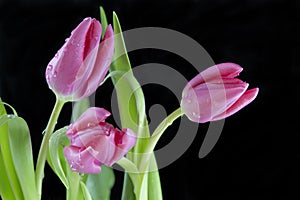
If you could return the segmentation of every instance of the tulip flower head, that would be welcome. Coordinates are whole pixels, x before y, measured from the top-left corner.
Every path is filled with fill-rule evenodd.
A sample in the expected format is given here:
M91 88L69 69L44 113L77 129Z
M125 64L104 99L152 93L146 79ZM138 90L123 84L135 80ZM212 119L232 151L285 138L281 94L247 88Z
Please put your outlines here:
M202 72L192 79L185 87L182 95L181 106L183 113L192 121L202 123L219 120L227 117L235 113L247 105L255 99L258 93L258 88L247 90L249 84L240 80L241 79L236 78L243 69L238 65L233 63L222 63L211 67Z
M114 42L113 31L110 24L107 28L103 40L101 41L102 28L100 22L95 19L89 18L85 18L72 32L70 38L66 39L66 42L49 63L46 72L46 79L50 89L52 89L58 98L65 101L76 101L87 97L93 93L104 79L112 60L114 49Z
M122 131L105 122L105 119L111 114L103 108L92 107L87 110L71 125L66 133L71 142L71 145L64 148L64 153L72 171L91 174L98 173L101 171L101 165L111 166L120 159L135 145L136 139L134 132L129 129L122 129Z

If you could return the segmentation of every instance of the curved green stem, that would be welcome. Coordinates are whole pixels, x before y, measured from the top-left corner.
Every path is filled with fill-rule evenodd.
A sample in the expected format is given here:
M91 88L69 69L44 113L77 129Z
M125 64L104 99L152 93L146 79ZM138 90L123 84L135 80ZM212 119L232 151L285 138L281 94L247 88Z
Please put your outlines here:
M132 161L125 157L122 157L121 159L116 162L119 165L129 173L139 173L139 171L137 167Z
M38 156L36 168L36 181L39 198L41 198L42 186L42 182L44 175L44 168L46 160L49 142L50 137L54 130L55 126L57 122L58 117L65 102L60 100L61 99L56 98L56 102L49 120L47 126L45 130L45 133L43 138Z
M150 138L147 146L144 152L144 153L148 153L153 152L154 149L157 143L164 132L173 122L184 114L181 109L181 107L177 109L163 120L155 130Z
M16 111L10 104L3 102L1 102L2 104L8 106L13 112L15 116L19 116L18 115ZM1 99L0 98L0 100L1 100Z

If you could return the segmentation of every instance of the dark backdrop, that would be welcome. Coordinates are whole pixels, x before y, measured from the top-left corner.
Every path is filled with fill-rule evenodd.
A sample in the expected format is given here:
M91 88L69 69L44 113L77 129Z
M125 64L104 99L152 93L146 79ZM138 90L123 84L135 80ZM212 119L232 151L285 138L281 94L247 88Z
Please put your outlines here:
M45 127L54 102L54 95L48 88L44 75L47 64L69 35L71 30L85 17L89 16L99 18L98 6L103 5L111 22L112 11L117 11L123 30L147 26L164 27L179 31L193 38L203 46L217 63L230 61L240 64L245 70L240 76L249 83L251 87L260 87L260 93L254 102L237 114L227 119L220 139L210 154L201 160L197 157L207 124L200 125L198 134L191 147L175 162L160 171L164 197L168 199L273 199L278 196L282 199L297 199L300 195L298 191L300 178L299 165L300 154L299 143L299 97L297 96L300 76L299 55L299 1L285 0L190 0L147 1L135 0L113 1L79 0L0 0L0 97L15 107L21 117L25 118L31 130L35 159L42 137L41 133ZM164 63L177 69L189 66L185 61L170 53L152 50L135 51L129 55L134 66L150 62ZM64 199L64 187L47 167L44 182L44 199ZM169 94L164 88L145 87L148 108L155 103L162 103L170 113L179 103L167 95L157 96L157 89L162 89L164 94ZM113 85L109 82L98 90L96 105L110 108L110 99L101 97L111 95ZM120 199L123 175L116 171L116 183L112 192L112 199ZM68 124L71 103L64 108L58 125ZM161 145L171 140L176 131L176 123L172 130L167 131L169 136L163 138ZM192 71L185 75L191 78L196 72Z

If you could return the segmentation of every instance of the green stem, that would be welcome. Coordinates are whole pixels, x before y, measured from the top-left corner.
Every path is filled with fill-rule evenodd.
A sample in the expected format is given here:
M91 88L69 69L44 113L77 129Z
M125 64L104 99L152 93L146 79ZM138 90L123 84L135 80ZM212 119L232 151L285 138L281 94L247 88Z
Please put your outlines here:
M153 151L157 143L164 132L174 121L183 115L181 108L179 108L172 113L163 120L156 129L153 134L149 139L147 145L143 150L143 155L139 161L138 165L139 167L140 174L135 174L133 175L129 173L129 175L132 180L134 186L134 190L137 200L144 200L149 198L149 200L155 199L156 200L161 200L162 198L160 182L157 166L155 158ZM155 192L148 192L152 189L155 189ZM154 186L158 188L147 188L151 186L152 187ZM150 180L150 186L147 185ZM137 176L138 178L134 177Z
M148 185L145 185L145 181L147 181L145 178L147 177L145 173L140 173L138 169L134 163L130 160L125 157L123 157L116 163L119 165L123 168L124 168L126 172L130 178L132 182L134 187L134 191L136 198L136 200L147 200L147 188L143 188Z
M181 107L180 107L164 119L155 130L151 137L150 138L148 143L145 149L143 157L141 160L140 166L144 166L140 169L143 169L148 166L149 160L156 145L160 138L164 132L173 122L184 114L181 109ZM141 170L143 171L145 170Z
M151 200L161 200L163 199L162 194L160 178L158 169L154 153L152 153L151 159L149 163L148 183L148 199Z
M48 149L49 141L50 138L52 133L53 133L55 126L57 122L58 117L65 102L60 100L57 98L56 97L56 102L49 120L47 126L45 130L45 133L43 138L38 156L36 168L36 181L38 194L39 198L41 198L42 190L42 182L44 175L44 170L46 159Z
M79 194L80 185L81 177L77 172L71 172L70 177L70 183L69 187L67 191L67 200L75 200L82 199L78 196L81 195L81 193Z

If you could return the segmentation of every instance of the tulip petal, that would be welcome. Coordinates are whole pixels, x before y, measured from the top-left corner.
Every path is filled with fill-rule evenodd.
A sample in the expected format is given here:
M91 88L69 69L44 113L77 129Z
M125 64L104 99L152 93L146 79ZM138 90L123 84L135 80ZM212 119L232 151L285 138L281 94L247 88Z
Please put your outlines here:
M88 78L88 81L84 81L85 84L81 87L81 91L79 91L79 95L83 97L87 97L87 96L91 95L91 93L95 91L102 81L103 81L111 63L114 52L114 37L113 30L111 26L112 25L108 25L104 37L99 46L98 52L96 58L97 56L97 58L94 65L95 65L92 72Z
M74 81L77 74L79 68L84 59L84 52L85 48L82 48L85 44L86 35L89 31L93 23L93 27L101 26L99 22L90 18L87 18L81 22L72 32L70 38L66 40L66 42L50 62L47 69L46 74L47 80L51 88L57 92L62 95L69 95L72 91L72 84Z
M90 152L91 150L92 149L88 148L82 151L81 150L80 148L72 146L68 146L64 148L64 156L65 154L67 160L70 164L70 167L72 171L75 171L80 173L84 173L93 174L98 173L101 171L101 167L99 166L102 164L97 161L94 156L92 156Z
M254 88L254 89L247 90L230 108L221 114L215 117L214 116L214 120L219 120L230 116L237 112L241 109L246 106L250 103L255 99L257 95L259 90L258 88Z
M89 53L99 44L101 38L102 28L100 23L96 19L92 19L92 22L85 37L84 44L84 51L83 58L86 58Z
M101 122L105 121L105 120L109 115L110 117L110 112L102 108L92 107L88 109L72 124L71 124L66 134L68 135L66 136L70 136L78 132L79 131L89 128L90 128L97 125Z
M92 107L85 111L70 127L67 132L67 136L71 141L71 146L65 148L64 151L71 168L75 171L86 173L93 173L99 171L98 165L105 165L110 166L120 159L134 146L136 139L134 132L129 129L124 129L121 131L110 124L104 121L110 113L104 109ZM90 167L88 163L92 163Z
M127 128L123 129L122 130L122 131L115 129L114 139L115 151L113 155L110 160L110 165L107 166L110 166L120 159L135 145L136 141L136 136L134 132L130 129L125 129Z
M237 76L243 69L243 68L238 65L234 63L221 63L208 68L202 72L200 73L190 81L189 81L188 85L189 87L193 87L197 85L201 84L205 82L219 83L222 78L233 78Z

